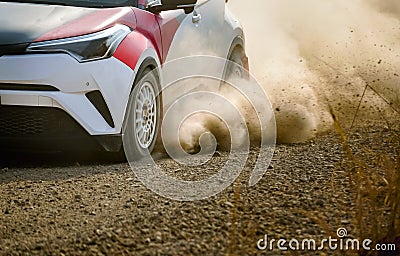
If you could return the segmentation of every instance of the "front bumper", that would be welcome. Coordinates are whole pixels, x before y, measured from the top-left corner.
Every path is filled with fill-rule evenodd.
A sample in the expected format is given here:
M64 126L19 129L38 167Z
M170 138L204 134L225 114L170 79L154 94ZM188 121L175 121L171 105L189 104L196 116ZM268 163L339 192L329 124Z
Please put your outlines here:
M57 137L62 140L77 137L86 137L115 136L120 134L123 123L126 108L134 77L134 71L114 57L85 63L80 63L68 55L62 54L34 54L7 56L0 56L0 120L0 145L12 144L11 141L29 142L30 140L53 139ZM97 99L89 96L96 95Z

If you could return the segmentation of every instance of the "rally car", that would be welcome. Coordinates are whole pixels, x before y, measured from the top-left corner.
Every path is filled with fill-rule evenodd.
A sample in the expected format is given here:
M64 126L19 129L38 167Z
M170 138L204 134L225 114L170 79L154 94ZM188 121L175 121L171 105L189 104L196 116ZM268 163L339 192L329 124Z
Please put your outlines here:
M116 0L10 0L0 2L0 150L79 149L86 147L96 147L106 151L117 152L122 150L122 134L130 136L139 155L144 150L152 150L157 137L162 110L161 97L157 94L160 78L158 73L146 74L170 60L191 55L212 55L233 60L243 66L247 66L243 32L239 23L229 11L224 0L173 0L151 1Z

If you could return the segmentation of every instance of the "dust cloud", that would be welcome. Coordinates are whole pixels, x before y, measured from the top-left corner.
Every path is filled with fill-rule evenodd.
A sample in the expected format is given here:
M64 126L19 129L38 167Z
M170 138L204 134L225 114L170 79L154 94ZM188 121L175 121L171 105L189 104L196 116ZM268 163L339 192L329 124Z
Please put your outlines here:
M256 0L250 1L230 0L227 5L244 27L246 39L246 51L249 58L251 74L256 77L270 98L276 119L278 143L303 143L334 128L331 109L344 128L349 128L367 123L386 124L399 119L400 101L400 4L397 0L331 0L327 1L315 0ZM182 122L179 131L179 142L184 151L193 154L201 150L200 141L201 135L212 133L215 137L220 150L230 150L230 132L222 120L211 115L202 113L193 115ZM260 143L259 121L254 114L254 109L234 91L226 89L215 91L231 101L245 118L251 142ZM190 105L203 104L204 99L190 102ZM176 86L178 91L191 86ZM188 106L180 106L183 111ZM177 56L186 56L178 52ZM198 83L188 83L194 86Z
M162 128L162 136L163 144L169 156L175 159L181 159L187 157L187 153L201 155L214 153L216 149L223 151L232 151L248 149L250 145L259 145L262 140L264 145L275 144L275 127L273 111L262 88L257 85L254 79L245 80L235 77L228 78L228 83L221 83L220 79L205 77L189 77L173 83L173 86L165 88L163 92L169 95L175 93L177 88L184 88L194 84L195 88L166 107ZM205 57L204 62L210 64L215 60L219 64L225 64L225 59ZM198 61L198 57L192 60ZM172 93L167 92L172 89Z
M313 0L256 0L250 1L230 0L228 6L243 25L246 37L247 52L249 56L251 73L260 81L271 98L276 117L279 143L293 143L304 142L332 128L332 120L329 109L331 107L344 127L350 128L355 117L355 124L368 122L389 121L399 117L396 112L400 109L400 26L400 2L396 0L333 0L329 1Z

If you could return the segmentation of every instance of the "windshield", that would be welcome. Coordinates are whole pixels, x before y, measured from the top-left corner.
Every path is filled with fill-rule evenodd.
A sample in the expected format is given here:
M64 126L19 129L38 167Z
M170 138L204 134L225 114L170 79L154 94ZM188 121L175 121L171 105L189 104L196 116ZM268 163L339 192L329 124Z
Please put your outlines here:
M1 1L4 2L9 2L32 3L42 4L57 5L70 6L85 7L97 8L110 7L115 7L130 6L137 7L137 0L9 0L7 1Z

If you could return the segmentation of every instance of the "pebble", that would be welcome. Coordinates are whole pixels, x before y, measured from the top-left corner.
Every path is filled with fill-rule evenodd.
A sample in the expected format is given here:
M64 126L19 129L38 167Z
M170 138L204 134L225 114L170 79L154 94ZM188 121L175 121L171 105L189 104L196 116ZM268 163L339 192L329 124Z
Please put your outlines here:
M234 205L230 202L228 201L224 203L226 204L226 205L230 207L234 207Z

